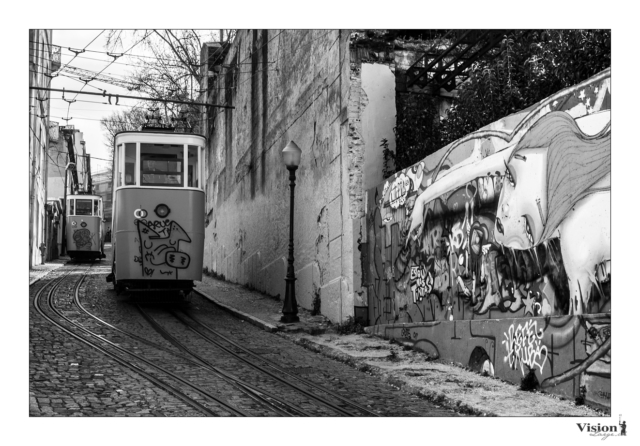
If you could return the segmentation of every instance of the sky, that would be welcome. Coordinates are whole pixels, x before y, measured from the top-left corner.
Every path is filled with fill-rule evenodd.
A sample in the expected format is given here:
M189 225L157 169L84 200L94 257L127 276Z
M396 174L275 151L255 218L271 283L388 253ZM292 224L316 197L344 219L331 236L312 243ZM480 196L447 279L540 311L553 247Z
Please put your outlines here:
M124 56L115 59L107 54L106 42L108 30L95 29L89 30L58 30L54 29L52 35L53 44L61 47L61 74L51 80L51 88L97 93L105 89L108 93L138 96L144 96L143 93L130 91L123 87L97 81L90 82L85 86L84 82L70 77L78 78L76 74L64 71L65 66L87 70L117 78L124 79L136 69L135 65L140 63L139 55L151 61L152 53L141 44L134 45L145 36L139 31L135 36L132 30L122 32L123 46L112 53L122 53L129 50ZM120 98L116 106L114 97L110 106L108 99L100 96L65 93L64 98L75 102L71 103L64 101L62 92L51 92L50 120L63 125L73 125L82 132L88 153L91 154L91 164L93 173L108 168L111 164L109 158L109 150L105 144L105 136L100 124L100 119L108 116L115 112L123 112L140 101L136 100ZM72 50L78 51L84 49L84 52L76 55ZM206 34L205 29L200 34ZM71 118L68 122L64 118Z

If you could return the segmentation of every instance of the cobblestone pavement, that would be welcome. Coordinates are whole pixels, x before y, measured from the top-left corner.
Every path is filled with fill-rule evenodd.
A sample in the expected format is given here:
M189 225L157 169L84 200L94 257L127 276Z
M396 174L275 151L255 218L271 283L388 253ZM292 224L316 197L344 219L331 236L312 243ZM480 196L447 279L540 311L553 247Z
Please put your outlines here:
M280 324L282 302L241 286L205 276L196 288L219 306L268 332L277 332L279 336L331 359L340 361L356 369L373 374L381 380L458 412L485 416L556 417L561 416L588 417L607 416L605 412L577 405L572 401L553 395L540 392L524 392L519 390L517 385L494 378L484 376L461 365L438 360L433 360L423 353L412 349L410 345L403 345L366 334L337 335L330 323L321 316L313 316L306 310L300 309L300 322L291 324Z
M53 271L30 287L30 361L29 366L30 416L203 416L196 409L152 383L141 375L107 357L102 353L72 338L44 319L33 307L35 292L68 272L54 301L67 317L127 350L138 352L151 361L218 395L238 409L252 416L275 415L270 409L248 397L236 387L204 367L184 360L175 346L152 328L128 297L116 295L105 279L111 260L106 259L93 266L81 289L80 302L90 313L123 330L134 333L154 344L150 345L118 332L91 318L73 305L73 286L88 265L66 265ZM434 404L419 396L400 390L376 377L308 350L277 334L266 332L229 314L202 297L195 296L180 308L258 354L277 363L286 370L327 388L381 415L390 416L456 416L453 411ZM172 316L165 305L154 306L143 304L144 310L178 339L218 367L285 399L315 416L338 416L335 412L304 395L292 391L273 379L250 368L209 342L198 337ZM227 411L203 399L182 384L171 383L221 416L228 415ZM137 361L137 365L159 377L158 371Z

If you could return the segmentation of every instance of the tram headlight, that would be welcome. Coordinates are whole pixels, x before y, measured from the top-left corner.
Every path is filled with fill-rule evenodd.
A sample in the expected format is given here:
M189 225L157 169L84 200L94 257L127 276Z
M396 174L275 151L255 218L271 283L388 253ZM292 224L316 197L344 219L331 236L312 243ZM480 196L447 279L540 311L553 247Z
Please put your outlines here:
M77 222L76 221L72 221L71 224L72 226L76 226L77 224Z
M154 211L158 217L163 218L164 218L169 215L170 211L170 209L167 205L163 204L158 204L154 210Z
M87 225L87 223L86 222L82 222L81 225L81 227L85 228Z

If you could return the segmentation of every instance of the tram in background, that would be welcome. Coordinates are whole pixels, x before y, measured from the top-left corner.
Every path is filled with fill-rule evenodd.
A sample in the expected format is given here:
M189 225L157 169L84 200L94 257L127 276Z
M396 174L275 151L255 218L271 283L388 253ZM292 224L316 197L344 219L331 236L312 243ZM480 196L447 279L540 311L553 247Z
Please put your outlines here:
M187 293L193 289L193 281L202 279L205 198L204 185L204 160L205 138L200 135L185 133L174 133L163 128L144 126L141 131L130 131L118 133L115 137L114 160L113 168L112 231L113 262L111 273L106 280L113 283L116 292L165 291L179 291Z
M71 259L80 260L91 260L105 258L104 249L104 225L103 214L104 216L102 197L95 195L68 195L66 206L66 230L66 250Z

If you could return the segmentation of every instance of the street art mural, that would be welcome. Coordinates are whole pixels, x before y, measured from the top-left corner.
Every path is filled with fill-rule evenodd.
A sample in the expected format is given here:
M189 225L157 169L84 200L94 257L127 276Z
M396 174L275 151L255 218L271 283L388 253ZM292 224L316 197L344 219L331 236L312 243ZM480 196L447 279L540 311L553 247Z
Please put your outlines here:
M511 115L455 142L368 191L367 248L364 276L368 291L370 321L376 325L431 324L447 331L449 325L469 321L500 319L510 321L507 327L492 334L493 356L502 345L506 368L498 369L494 358L488 359L472 343L465 347L465 362L510 372L534 369L548 388L569 381L597 380L600 393L609 387L609 325L593 315L610 314L610 186L611 180L610 69L580 84L559 92L524 111ZM566 334L558 335L555 319L574 321L584 333L585 359L574 358L563 372L559 373L558 343L576 342L577 325ZM419 336L414 341L439 350L443 341Z
M190 243L191 239L177 222L167 219L163 221L147 221L143 219L135 219L135 225L137 226L140 256L134 258L135 262L140 263L142 270L142 277L153 277L155 272L157 276L167 276L171 278L179 279L179 270L188 268L190 263L190 257L187 253L180 250L181 243Z
M593 406L611 407L611 367L610 314L586 314L573 316L506 319L462 320L378 325L372 328L375 334L411 343L434 359L443 359L461 364L479 372L484 372L518 384L533 369L542 390L571 398L581 397Z

